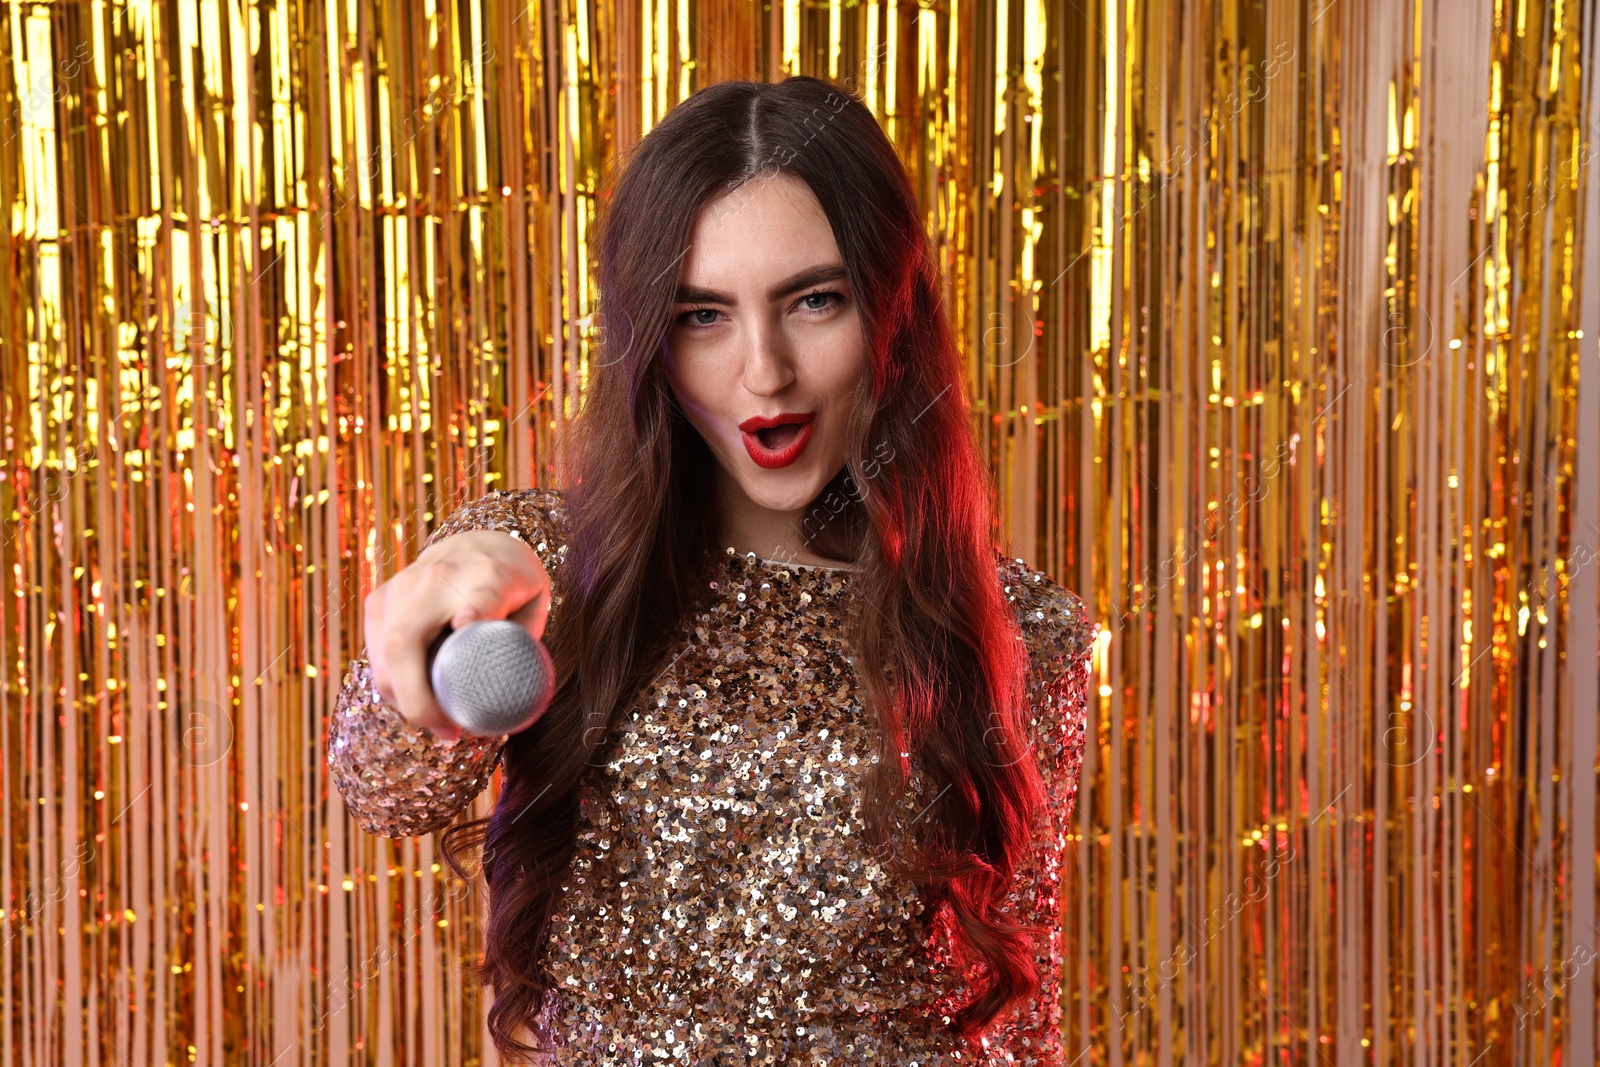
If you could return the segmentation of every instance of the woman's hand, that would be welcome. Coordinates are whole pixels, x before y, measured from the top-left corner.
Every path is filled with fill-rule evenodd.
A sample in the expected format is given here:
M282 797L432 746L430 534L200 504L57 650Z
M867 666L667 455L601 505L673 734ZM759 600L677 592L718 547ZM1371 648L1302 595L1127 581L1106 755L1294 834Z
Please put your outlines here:
M364 600L364 624L373 684L380 696L412 724L425 727L442 740L455 741L463 731L446 716L433 697L427 662L429 648L447 624L457 631L473 621L507 619L523 626L536 639L542 638L550 605L550 581L533 547L501 530L469 530L441 539L423 551L414 562L371 591Z

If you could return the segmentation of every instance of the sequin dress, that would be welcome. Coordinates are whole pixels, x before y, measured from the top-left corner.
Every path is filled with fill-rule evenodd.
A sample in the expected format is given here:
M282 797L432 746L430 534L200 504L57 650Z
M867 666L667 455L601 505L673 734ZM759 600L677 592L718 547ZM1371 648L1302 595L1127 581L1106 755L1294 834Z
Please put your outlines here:
M1011 915L1052 931L1036 940L1040 981L1036 998L975 1046L958 1041L941 1018L968 997L968 979L952 961L946 910L926 915L914 887L886 874L863 841L855 788L872 759L871 724L855 700L852 667L844 641L851 570L770 561L728 550L708 563L699 599L680 624L675 656L627 712L613 759L581 786L577 850L555 907L546 958L560 995L547 1022L562 1048L552 1062L578 1064L1060 1064L1060 871L1083 751L1091 624L1079 599L1021 561L996 554L997 578L1014 608L1026 649L1034 751L1052 801L1007 900ZM360 827L380 836L420 835L445 826L485 787L506 738L465 735L452 746L409 724L373 690L367 658L351 661L330 727L328 759L334 782ZM559 627L565 520L560 491L543 488L490 494L452 513L428 542L468 529L503 529L535 547L555 587L546 627ZM906 812L927 798L907 796Z

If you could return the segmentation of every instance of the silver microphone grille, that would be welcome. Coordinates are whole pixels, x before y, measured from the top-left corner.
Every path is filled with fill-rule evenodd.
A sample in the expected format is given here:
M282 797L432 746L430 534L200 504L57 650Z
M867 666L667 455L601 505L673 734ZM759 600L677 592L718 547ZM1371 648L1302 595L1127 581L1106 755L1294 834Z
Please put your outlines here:
M429 671L435 697L447 716L465 731L485 736L515 733L532 725L546 709L554 689L554 666L546 647L519 624L505 620L481 620L447 634L433 658Z

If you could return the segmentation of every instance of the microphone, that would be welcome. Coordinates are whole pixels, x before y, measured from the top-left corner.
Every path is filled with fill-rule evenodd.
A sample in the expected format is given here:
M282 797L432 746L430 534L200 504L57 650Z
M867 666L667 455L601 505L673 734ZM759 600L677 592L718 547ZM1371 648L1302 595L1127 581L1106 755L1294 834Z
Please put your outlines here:
M435 698L448 717L466 732L487 736L516 733L532 725L546 710L554 691L554 665L548 649L522 626L508 620L478 620L457 631L447 626L429 648L428 669Z

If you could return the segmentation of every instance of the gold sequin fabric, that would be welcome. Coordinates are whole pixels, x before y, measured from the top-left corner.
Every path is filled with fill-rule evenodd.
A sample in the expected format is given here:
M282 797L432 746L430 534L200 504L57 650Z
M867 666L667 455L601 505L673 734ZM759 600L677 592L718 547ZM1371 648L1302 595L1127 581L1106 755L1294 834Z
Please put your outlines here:
M926 915L915 887L880 868L862 835L858 786L873 758L872 725L857 701L846 623L851 611L851 571L766 560L729 550L706 563L699 597L681 621L671 661L624 715L612 758L581 787L578 844L556 905L546 957L559 993L545 1022L560 1051L552 1062L594 1064L1059 1064L1060 871L1083 751L1089 655L1094 630L1078 598L1023 562L996 555L997 578L1014 609L1027 653L1033 751L1052 800L1007 899L1011 916L1050 931L1036 939L1040 984L1033 1001L976 1045L961 1042L946 1027L943 1014L965 1002L970 978L952 963L947 913ZM351 665L330 734L330 761L339 790L364 830L389 836L423 833L447 823L483 786L505 739L464 737L452 747L407 724L372 691L364 657ZM494 492L451 515L433 538L466 529L502 528L536 546L556 588L547 626L558 626L564 517L559 490ZM929 801L918 785L906 798L910 819Z

